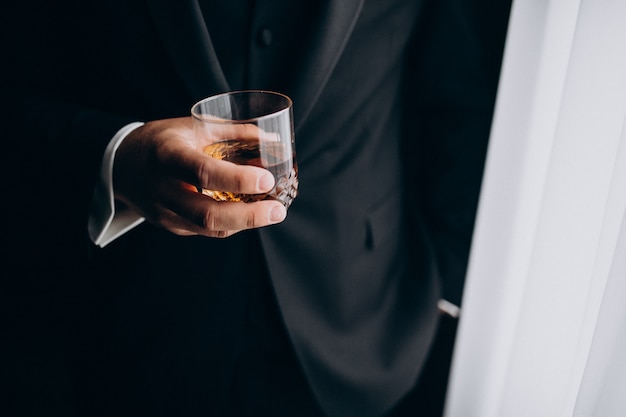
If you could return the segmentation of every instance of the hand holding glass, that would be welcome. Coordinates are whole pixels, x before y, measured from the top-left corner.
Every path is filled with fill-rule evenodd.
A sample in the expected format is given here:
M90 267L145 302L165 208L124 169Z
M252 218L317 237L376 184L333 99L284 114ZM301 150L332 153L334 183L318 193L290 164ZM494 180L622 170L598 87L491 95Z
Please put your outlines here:
M207 98L196 103L191 110L194 129L196 137L201 143L203 152L211 157L239 164L254 165L269 170L275 178L275 186L270 192L263 194L236 194L228 191L199 189L202 193L220 201L237 201L250 202L271 199L279 200L288 209L298 192L298 171L295 154L295 143L293 121L292 102L290 98L280 93L259 90L229 92Z

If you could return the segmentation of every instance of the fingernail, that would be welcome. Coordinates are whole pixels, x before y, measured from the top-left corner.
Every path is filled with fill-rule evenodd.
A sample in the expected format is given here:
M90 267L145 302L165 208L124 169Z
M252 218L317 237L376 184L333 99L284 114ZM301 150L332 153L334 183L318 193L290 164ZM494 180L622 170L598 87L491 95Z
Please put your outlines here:
M273 188L275 180L274 179L273 175L269 173L267 173L260 177L258 183L258 187L261 192L265 192L270 190Z
M285 207L281 205L277 205L271 209L269 216L270 221L274 223L283 221L285 219L286 215L286 211Z

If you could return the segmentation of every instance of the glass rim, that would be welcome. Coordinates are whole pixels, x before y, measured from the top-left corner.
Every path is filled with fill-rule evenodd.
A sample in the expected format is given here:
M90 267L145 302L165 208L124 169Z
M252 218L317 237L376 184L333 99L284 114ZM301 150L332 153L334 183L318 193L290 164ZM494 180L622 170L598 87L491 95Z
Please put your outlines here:
M227 124L242 124L274 117L291 109L293 105L292 99L288 96L286 94L270 90L256 89L250 89L246 90L239 90L229 91L210 96L200 100L193 104L191 108L191 115L194 119L204 123ZM227 96L250 94L248 93L265 94L273 96L278 96L284 98L286 102L285 106L276 111L259 116L246 119L224 119L214 118L210 119L198 112L197 109L204 104L208 102L217 100Z

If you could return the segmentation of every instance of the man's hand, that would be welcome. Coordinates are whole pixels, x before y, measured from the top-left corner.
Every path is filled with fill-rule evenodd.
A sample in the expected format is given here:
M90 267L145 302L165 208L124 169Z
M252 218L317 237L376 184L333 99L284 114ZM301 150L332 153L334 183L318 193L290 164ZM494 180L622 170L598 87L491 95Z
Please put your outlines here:
M196 187L248 194L269 192L274 185L274 177L269 171L255 166L239 165L215 159L203 154L195 136L190 117L149 122L129 134L120 145L116 153L113 174L115 197L134 209L149 221L179 235L203 235L211 237L226 237L245 229L262 227L283 221L286 216L286 209L280 202L268 200L251 203L233 202L219 202L198 192Z

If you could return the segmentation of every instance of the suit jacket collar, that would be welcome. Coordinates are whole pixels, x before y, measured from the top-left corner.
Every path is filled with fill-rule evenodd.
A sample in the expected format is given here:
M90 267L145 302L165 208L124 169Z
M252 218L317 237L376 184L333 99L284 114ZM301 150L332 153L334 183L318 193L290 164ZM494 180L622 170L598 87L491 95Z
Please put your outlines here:
M317 41L310 50L296 78L296 84L293 89L293 94L296 129L302 125L314 106L339 59L350 36L362 9L364 0L331 0L326 2L325 9L317 25L317 32L314 37Z
M199 98L203 95L231 90L218 60L201 12L197 0L180 0L176 1L152 0L146 2L165 47L192 97ZM317 27L317 32L314 37L317 41L312 47L295 80L293 97L296 128L302 125L312 109L336 64L354 27L363 5L363 0L328 0Z

